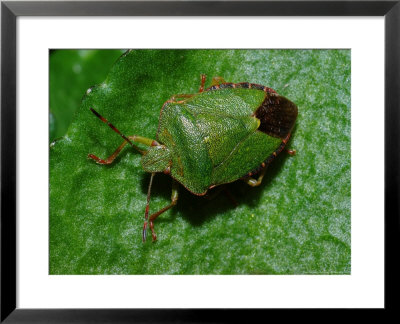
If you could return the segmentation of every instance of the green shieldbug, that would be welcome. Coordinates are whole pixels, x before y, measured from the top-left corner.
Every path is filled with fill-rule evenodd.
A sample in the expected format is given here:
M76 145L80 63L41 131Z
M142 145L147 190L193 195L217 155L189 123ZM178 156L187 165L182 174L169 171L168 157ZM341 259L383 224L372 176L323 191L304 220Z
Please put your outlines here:
M166 101L161 109L156 140L135 135L126 136L91 107L92 112L122 137L124 141L111 156L103 160L92 154L87 155L100 164L111 164L124 146L128 143L142 154L141 163L144 171L151 173L148 190L143 231L143 241L145 241L149 222L153 240L155 242L154 220L161 214L178 203L178 182L192 193L200 196L205 195L208 190L216 186L242 179L251 186L258 186L262 180L268 165L285 147L290 137L298 112L297 106L286 98L277 94L273 89L257 84L247 83L228 83L219 77L214 77L210 88L204 89L206 75L202 75L199 92L195 94L179 94ZM172 195L170 204L149 216L149 207L150 195L153 178L158 171L172 176ZM144 151L132 143L140 143L148 146L148 150ZM257 179L252 178L254 174L259 174Z

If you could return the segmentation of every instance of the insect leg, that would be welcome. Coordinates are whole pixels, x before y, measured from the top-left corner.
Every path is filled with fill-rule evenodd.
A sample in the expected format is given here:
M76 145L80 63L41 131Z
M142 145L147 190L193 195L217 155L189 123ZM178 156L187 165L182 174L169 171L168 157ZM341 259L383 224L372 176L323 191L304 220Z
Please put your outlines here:
M265 174L267 168L265 167L266 168L262 169L261 173L258 178L257 180L251 177L249 177L243 180L247 183L247 184L253 187L255 187L260 185Z
M204 90L205 83L206 79L206 75L205 74L201 74L201 84L199 89L199 93L203 92Z
M204 196L204 198L208 200L212 200L216 198L222 191L224 192L226 196L232 204L236 207L239 205L231 193L226 186L223 185L218 187L211 192L208 192L207 195Z
M164 212L166 211L177 204L178 198L178 185L177 181L173 180L172 185L171 203L150 216L149 218L150 228L151 229L153 242L156 241L157 237L154 230L154 223L153 223L156 218ZM146 219L145 222L143 233L143 240L144 242L146 238L146 234L145 232L147 225Z
M118 134L128 143L134 148L142 154L145 152L142 150L137 146L132 143L132 141L144 144L148 146L156 146L160 144L154 140L147 138L139 136L132 136L128 138L123 134L112 124L105 118L92 108L89 109L99 118L99 119L105 123L114 131Z
M101 164L107 165L112 163L117 156L124 147L128 142L124 141L115 151L114 153L105 160L101 159L98 157L92 154L88 154L88 157L96 161L96 163Z
M173 96L166 102L172 103L176 103L181 104L185 102L185 100L180 100L178 99L190 98L196 95L194 94L177 94ZM206 77L203 73L201 76L201 85L199 89L199 93L203 92L204 90L204 88Z
M149 210L149 206L151 194L151 189L153 180L155 173L151 173L151 175L148 189L147 196L147 201L145 211L145 219L143 227L142 237L142 241L144 242L146 241L147 233L147 227Z
M227 188L224 188L224 191L227 197L233 205L235 207L237 207L239 205L235 198Z
M88 157L96 161L96 163L100 164L107 165L111 164L125 146L125 145L129 142L125 141L115 150L115 152L105 160L101 159L98 157L92 154L88 154ZM139 136L128 136L128 140L129 139L132 141L137 141L137 137ZM144 155L144 151L139 149L139 152ZM145 144L147 143L139 142Z
M171 103L176 103L181 104L185 102L185 100L179 100L177 99L190 98L194 96L194 94L178 94L173 96L166 102Z

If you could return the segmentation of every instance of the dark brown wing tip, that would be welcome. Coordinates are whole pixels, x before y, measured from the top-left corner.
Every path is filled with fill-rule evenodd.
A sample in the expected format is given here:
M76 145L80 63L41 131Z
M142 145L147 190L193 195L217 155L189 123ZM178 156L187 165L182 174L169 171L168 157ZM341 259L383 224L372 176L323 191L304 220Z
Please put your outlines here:
M283 139L290 133L295 123L298 113L298 109L296 105L285 97L272 93L268 93L262 103L255 112L255 116L260 120L260 127L257 129L271 136Z

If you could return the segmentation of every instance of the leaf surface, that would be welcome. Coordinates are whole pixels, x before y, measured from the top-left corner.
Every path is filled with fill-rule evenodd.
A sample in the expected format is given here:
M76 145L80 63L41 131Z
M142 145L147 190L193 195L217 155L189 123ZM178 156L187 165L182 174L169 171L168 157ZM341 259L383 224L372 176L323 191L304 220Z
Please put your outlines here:
M50 104L50 142L64 135L73 119L74 114L78 107L85 91L90 87L103 81L112 65L124 51L122 50L53 50L50 54L50 71L49 78L50 94L49 98Z

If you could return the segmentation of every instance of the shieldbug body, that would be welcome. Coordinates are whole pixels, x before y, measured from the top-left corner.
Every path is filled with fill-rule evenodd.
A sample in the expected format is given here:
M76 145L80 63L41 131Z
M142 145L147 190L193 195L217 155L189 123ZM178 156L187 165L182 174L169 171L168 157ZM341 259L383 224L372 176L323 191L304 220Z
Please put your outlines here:
M175 95L165 102L161 109L156 140L135 135L126 136L91 107L92 112L122 137L124 141L111 156L104 160L92 154L87 155L100 164L111 164L116 157L127 143L142 154L141 163L144 171L151 173L142 236L144 242L149 224L153 240L155 242L154 220L161 214L178 203L178 182L193 194L201 196L206 194L208 190L214 187L241 179L251 186L257 186L261 183L267 167L285 147L289 139L299 111L295 104L266 86L246 82L240 83L229 83L218 77L213 78L211 87L204 89L206 75L202 75L199 93ZM158 171L172 176L172 188L171 203L149 216L150 195L153 178ZM144 151L134 144L134 142L146 145L148 149ZM255 179L252 176L257 174L259 178Z

